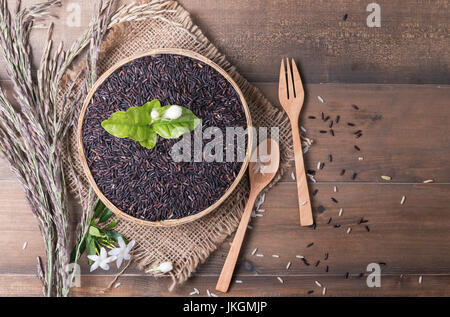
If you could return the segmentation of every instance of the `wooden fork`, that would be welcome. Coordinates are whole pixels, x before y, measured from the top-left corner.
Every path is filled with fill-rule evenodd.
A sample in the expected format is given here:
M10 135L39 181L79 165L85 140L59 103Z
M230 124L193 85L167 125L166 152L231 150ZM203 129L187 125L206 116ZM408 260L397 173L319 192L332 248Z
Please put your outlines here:
M287 74L283 58L281 62L279 85L279 100L282 106L288 115L291 124L295 159L295 166L297 186L300 217L300 222L301 226L308 226L313 224L313 219L311 206L307 183L303 157L303 153L298 123L298 119L304 102L304 91L300 75L294 60L292 58L292 73L288 58L286 58Z

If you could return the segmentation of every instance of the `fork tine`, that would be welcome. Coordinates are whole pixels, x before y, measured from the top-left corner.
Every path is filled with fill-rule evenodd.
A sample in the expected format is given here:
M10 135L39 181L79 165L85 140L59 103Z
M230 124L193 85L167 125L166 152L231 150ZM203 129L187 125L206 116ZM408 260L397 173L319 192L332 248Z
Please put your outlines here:
M279 99L282 100L287 100L287 93L286 76L286 72L284 62L284 57L281 62L280 72L279 81Z
M286 58L288 83L288 94L289 98L287 99L294 99L295 97L293 82L292 77L291 70L291 66L288 58Z
M296 97L301 97L299 96L304 95L304 91L301 78L296 64L294 59L292 59L292 67L294 82Z

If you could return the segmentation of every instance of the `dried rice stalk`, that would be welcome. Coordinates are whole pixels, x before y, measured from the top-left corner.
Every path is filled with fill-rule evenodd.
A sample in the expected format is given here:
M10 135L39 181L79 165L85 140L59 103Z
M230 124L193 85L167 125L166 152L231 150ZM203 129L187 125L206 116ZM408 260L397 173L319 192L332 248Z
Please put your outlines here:
M13 14L8 8L6 0L0 0L0 37L1 47L9 77L14 85L14 98L8 99L0 88L0 152L8 161L12 170L22 184L31 209L37 220L45 244L46 260L45 265L38 256L37 274L42 284L44 296L65 296L69 294L71 278L66 268L69 263L69 220L68 191L65 184L65 175L68 171L63 171L62 154L65 150L63 141L69 129L75 125L81 102L97 78L96 66L101 43L108 29L121 22L143 20L151 13L153 18L158 18L157 12L150 9L152 3L137 5L131 4L112 11L113 0L99 2L98 9L85 33L66 52L61 42L54 50L52 38L53 24L49 26L45 48L37 71L33 71L29 37L35 20L46 16L50 8L61 5L60 0L50 0L21 9L19 0ZM59 100L57 95L63 84L63 78L76 57L82 53L89 46L86 58L87 62L84 71L77 74L68 85L64 97ZM89 226L96 198L92 192L86 197L82 197L83 212L76 244L79 245ZM76 253L75 262L79 257L79 252ZM79 87L78 82L84 83Z

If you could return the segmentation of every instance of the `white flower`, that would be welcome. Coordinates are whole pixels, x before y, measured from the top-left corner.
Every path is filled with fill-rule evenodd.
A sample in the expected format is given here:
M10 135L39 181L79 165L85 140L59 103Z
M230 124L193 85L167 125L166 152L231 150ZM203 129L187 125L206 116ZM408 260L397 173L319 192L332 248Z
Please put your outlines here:
M116 264L118 269L121 265L123 261L124 260L130 260L131 257L129 253L136 242L133 240L128 243L128 245L126 245L123 239L119 235L118 240L119 247L115 248L109 251L109 255L114 256L117 260Z
M182 109L180 106L176 105L171 105L164 113L164 117L172 120L176 119L180 117L182 113Z
M173 268L172 262L168 261L167 262L163 262L158 265L159 266L154 266L154 267L147 270L146 273L155 272L167 273L168 272L172 270Z
M116 258L115 256L107 257L107 253L105 249L105 248L102 247L100 251L100 255L88 255L88 258L95 262L91 265L90 269L90 273L91 272L95 270L99 267L100 267L104 270L109 270L109 265L107 264L115 260Z
M153 109L151 112L151 117L154 121L155 120L159 119L159 113L157 109Z
M173 269L172 262L164 262L160 264L157 269L161 272L164 273L166 273L172 270Z

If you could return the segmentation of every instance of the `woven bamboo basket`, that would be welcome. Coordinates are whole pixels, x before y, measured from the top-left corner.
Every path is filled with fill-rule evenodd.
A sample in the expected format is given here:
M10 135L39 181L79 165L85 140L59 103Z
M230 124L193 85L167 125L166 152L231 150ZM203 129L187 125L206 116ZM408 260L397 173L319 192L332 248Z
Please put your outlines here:
M241 90L232 78L220 67L215 63L207 58L195 52L189 50L165 48L163 49L155 49L130 57L125 58L114 65L99 77L89 92L84 102L78 122L77 136L78 142L78 150L84 172L95 192L103 203L120 218L147 226L159 226L166 227L175 226L188 223L198 219L208 214L217 208L234 190L244 175L249 163L253 137L252 123L248 106ZM82 128L85 114L91 99L100 85L116 70L122 66L134 60L146 56L157 55L160 54L168 54L181 55L198 60L212 67L218 72L231 84L238 95L244 108L247 122L248 139L245 159L237 176L234 181L221 198L207 208L195 214L178 219L172 219L155 222L139 219L129 215L118 208L106 198L97 185L88 166L84 150L82 139Z

